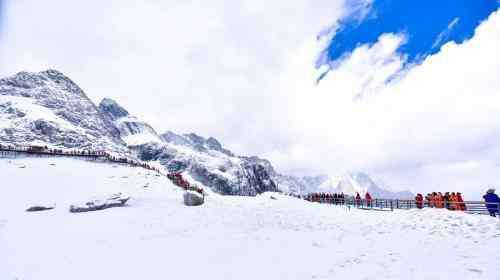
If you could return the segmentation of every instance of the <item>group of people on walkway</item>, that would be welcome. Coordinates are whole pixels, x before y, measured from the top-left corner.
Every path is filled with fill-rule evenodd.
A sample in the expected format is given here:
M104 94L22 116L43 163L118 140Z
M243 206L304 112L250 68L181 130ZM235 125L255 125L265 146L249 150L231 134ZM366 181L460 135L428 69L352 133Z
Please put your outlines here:
M345 200L346 196L342 193L328 193L323 192L319 193L310 193L305 196L305 199L312 202L317 202L335 204L343 204Z
M316 202L334 204L344 204L348 201L354 201L354 206L359 207L363 206L372 207L373 205L373 199L370 193L368 191L364 196L363 200L360 193L356 193L355 197L347 195L343 193L326 193L322 192L320 193L311 193L305 196L305 199L312 202Z
M416 207L420 209L424 208L425 204L429 207L434 208L444 208L449 210L466 211L466 206L460 192L445 192L444 194L440 192L434 192L432 193L428 193L424 198L422 194L418 193L415 198Z
M364 201L361 199L361 195L357 192L355 196L355 205L358 207L362 206L364 202L364 206L365 205L368 207L372 207L373 198L369 192L366 192L365 195Z

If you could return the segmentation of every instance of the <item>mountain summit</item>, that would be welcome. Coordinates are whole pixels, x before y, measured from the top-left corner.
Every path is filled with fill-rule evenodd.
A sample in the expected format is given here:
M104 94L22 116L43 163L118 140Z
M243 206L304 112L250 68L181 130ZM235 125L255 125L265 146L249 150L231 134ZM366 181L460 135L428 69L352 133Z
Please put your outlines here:
M130 115L128 111L113 100L108 98L104 98L99 105L99 109L109 122L112 122L119 131L121 139L129 146L136 146L151 142L160 143L162 142L161 138L153 128L148 124L139 120L137 117Z
M37 73L21 72L11 77L0 79L0 141L9 143L22 144L29 144L34 142L45 143L49 145L70 148L108 149L120 151L125 151L124 144L115 125L102 116L101 112L77 85L62 73L55 70L49 70Z

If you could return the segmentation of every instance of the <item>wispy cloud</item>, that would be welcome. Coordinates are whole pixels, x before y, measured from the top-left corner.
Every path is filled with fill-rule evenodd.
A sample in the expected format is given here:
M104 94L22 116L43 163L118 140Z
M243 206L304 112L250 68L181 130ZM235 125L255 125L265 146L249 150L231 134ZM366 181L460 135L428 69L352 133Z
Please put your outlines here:
M457 17L448 24L447 28L440 33L434 42L431 48L433 49L439 47L449 36L452 31L453 28L458 24L459 20L459 18Z

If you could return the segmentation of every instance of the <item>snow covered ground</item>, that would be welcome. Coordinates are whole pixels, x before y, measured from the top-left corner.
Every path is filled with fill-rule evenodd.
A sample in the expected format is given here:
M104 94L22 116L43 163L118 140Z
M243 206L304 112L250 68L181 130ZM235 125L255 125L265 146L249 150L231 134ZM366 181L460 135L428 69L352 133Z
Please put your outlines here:
M95 279L362 279L494 279L500 279L500 220L484 216L477 216L432 209L388 212L360 210L310 203L289 197L268 193L255 197L224 197L214 194L208 196L204 205L199 207L185 207L182 203L182 192L164 178L139 168L63 158L19 158L0 160L0 279L38 280ZM68 213L69 205L112 194L122 192L132 197L127 207L84 213ZM56 203L56 209L43 212L25 212L26 208L40 203L47 204Z

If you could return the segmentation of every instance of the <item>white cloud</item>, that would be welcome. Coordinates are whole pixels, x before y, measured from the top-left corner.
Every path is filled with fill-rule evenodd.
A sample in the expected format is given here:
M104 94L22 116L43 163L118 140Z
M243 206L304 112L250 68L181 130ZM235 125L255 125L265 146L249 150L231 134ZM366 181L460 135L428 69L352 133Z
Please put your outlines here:
M269 86L285 65L283 54L309 38L313 38L323 26L329 25L346 12L342 1L321 0L312 2L305 0L281 1L250 0L230 1L219 0L199 1L138 1L124 0L71 2L58 0L37 1L33 0L13 1L7 1L7 39L0 44L0 74L7 75L22 70L36 71L50 67L61 70L81 85L90 97L96 100L106 96L116 99L134 113L140 114L161 130L196 131L202 134L217 136L240 152L259 153L262 145L253 144L255 140L249 139L270 129L260 127L269 121L274 105L266 101L270 98ZM243 138L247 142L238 147Z
M371 47L361 46L335 70L328 75L318 86L314 86L301 69L307 68L309 61L298 59L289 65L289 72L282 77L281 91L290 97L289 109L295 135L294 150L302 151L286 158L281 152L273 155L282 166L297 162L304 166L312 166L333 172L354 169L362 169L381 176L387 183L416 190L444 189L457 190L471 194L479 194L486 184L493 184L500 179L499 153L500 145L497 140L500 133L500 83L497 76L500 71L500 58L497 50L500 49L500 14L496 13L479 27L474 38L461 45L447 43L438 54L428 57L422 65L411 68L404 76L388 85L384 85L384 80L401 69L403 58L394 51L404 39L403 35L385 34ZM305 47L301 54L313 53L312 47ZM361 92L365 94L363 98L353 98Z

